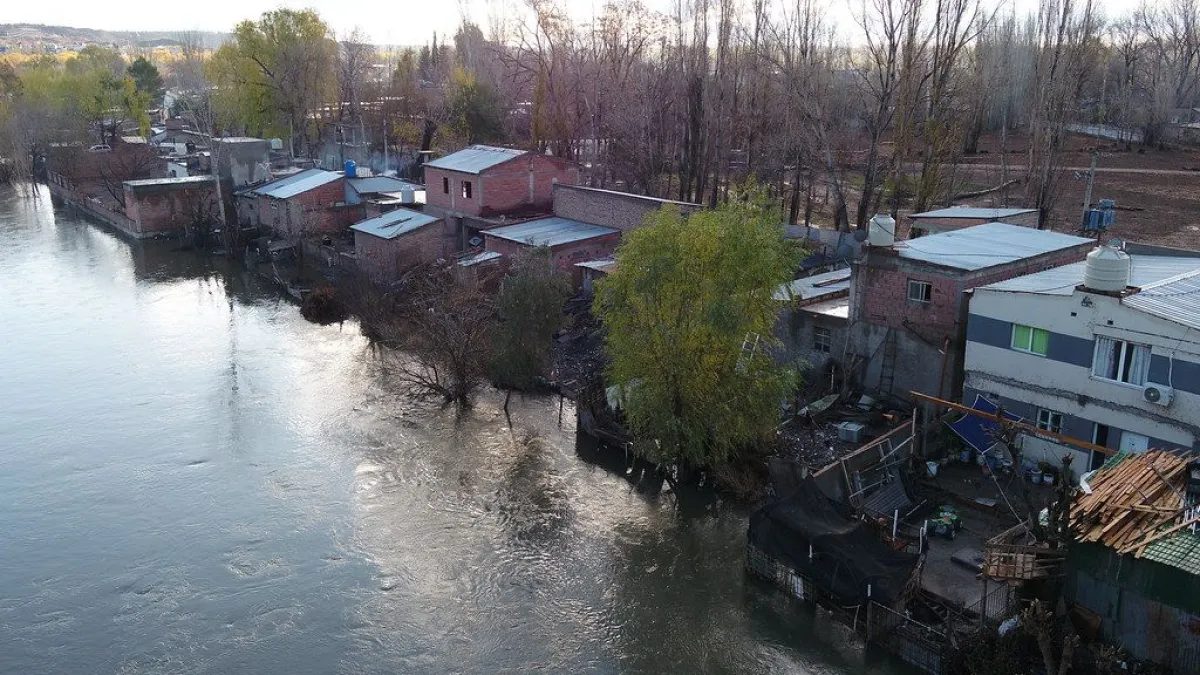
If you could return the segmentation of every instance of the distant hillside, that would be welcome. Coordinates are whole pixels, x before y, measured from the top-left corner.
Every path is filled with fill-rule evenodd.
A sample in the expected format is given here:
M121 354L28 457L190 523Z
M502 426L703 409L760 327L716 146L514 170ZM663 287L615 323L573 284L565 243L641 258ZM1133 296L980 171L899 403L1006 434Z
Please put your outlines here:
M205 31L117 31L32 24L0 24L0 44L57 44L62 46L81 44L114 44L125 47L142 47L146 48L180 46L186 39L198 39L206 48L215 48L228 38L230 34Z

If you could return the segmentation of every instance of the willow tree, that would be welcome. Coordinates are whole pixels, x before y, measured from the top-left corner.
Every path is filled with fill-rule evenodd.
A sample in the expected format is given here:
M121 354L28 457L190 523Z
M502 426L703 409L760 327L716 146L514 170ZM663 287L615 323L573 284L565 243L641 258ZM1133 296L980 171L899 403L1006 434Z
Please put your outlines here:
M297 139L312 140L308 133L310 123L320 107L336 97L337 85L336 62L337 46L331 30L313 10L280 9L265 13L258 22L244 21L235 26L232 38L217 50L207 64L208 74L217 88L217 102L221 126L242 128L257 133L273 133L290 138L293 148Z
M606 328L606 350L610 358L609 381L623 387L622 408L644 454L656 462L695 468L717 466L771 433L778 421L780 403L794 382L794 373L776 363L769 354L779 307L773 296L779 285L790 280L798 257L794 247L783 239L782 226L773 209L745 195L734 195L722 209L695 213L685 218L669 206L649 216L644 227L630 232L618 252L616 271L598 284L595 310Z

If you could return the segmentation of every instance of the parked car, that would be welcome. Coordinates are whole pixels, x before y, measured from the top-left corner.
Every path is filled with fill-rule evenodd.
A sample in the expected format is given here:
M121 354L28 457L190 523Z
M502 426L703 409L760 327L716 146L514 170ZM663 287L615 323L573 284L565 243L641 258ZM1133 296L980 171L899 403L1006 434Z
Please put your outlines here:
M100 144L89 147L88 152L97 153L111 152L111 147L106 144Z

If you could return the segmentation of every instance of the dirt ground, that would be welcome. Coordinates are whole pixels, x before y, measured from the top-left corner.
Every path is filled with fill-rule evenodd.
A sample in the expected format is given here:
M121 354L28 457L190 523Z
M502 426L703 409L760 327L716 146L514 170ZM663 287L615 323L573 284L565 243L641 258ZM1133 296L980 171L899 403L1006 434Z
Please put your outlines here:
M1107 236L1138 242L1193 249L1200 247L1200 150L1178 148L1138 150L1116 142L1071 134L1063 158L1064 171L1060 184L1060 194L1051 219L1051 228L1061 231L1075 231L1081 218L1091 148L1098 150L1097 173L1092 195L1093 201L1112 198L1117 205L1116 223ZM965 157L959 171L969 170L970 182L989 186L1001 184L1000 140L997 134L982 138L979 154ZM1022 184L1010 189L1006 205L1000 193L964 201L975 206L1024 206L1028 204ZM1013 174L1020 175L1027 159L1028 138L1020 134L1009 137L1007 157Z

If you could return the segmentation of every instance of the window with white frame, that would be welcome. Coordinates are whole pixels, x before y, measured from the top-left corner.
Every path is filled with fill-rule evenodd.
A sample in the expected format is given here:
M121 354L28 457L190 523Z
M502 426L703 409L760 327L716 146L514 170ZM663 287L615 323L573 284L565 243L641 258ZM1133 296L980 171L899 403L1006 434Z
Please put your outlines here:
M819 352L830 353L832 348L832 333L830 329L824 327L816 326L813 330L813 349Z
M1126 383L1139 386L1144 385L1147 379L1150 363L1151 350L1149 346L1106 337L1097 337L1095 347L1092 371L1093 376L1111 381Z
M1061 433L1063 425L1063 417L1061 413L1046 409L1039 409L1037 417L1037 428L1055 433Z
M910 279L907 286L907 297L909 301L924 303L929 303L932 299L932 285L928 282Z
M1048 355L1049 334L1047 330L1019 324L1012 325L1011 348L1015 350L1042 356Z

